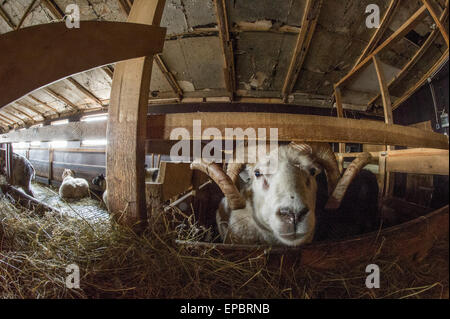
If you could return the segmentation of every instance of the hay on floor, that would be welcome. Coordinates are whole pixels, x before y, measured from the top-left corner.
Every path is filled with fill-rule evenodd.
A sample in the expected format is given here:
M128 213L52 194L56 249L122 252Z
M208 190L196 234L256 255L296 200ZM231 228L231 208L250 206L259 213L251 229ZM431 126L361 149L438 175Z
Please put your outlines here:
M245 259L235 263L206 251L201 254L193 255L175 243L175 239L198 240L207 237L210 233L197 227L192 219L184 220L175 212L160 214L154 217L147 232L141 236L137 236L130 230L116 225L108 219L91 220L68 215L58 216L51 212L39 217L31 211L15 206L3 196L0 200L0 298L448 298L448 238L435 246L428 257L419 264L407 264L394 260L375 260L381 270L381 289L369 289L365 288L365 265L351 269L338 269L326 272L320 272L309 269L296 270L293 274L283 274L279 271L268 269L264 263L256 265ZM80 267L81 289L67 289L66 284L66 266L74 263ZM173 226L182 222L187 226L182 229Z

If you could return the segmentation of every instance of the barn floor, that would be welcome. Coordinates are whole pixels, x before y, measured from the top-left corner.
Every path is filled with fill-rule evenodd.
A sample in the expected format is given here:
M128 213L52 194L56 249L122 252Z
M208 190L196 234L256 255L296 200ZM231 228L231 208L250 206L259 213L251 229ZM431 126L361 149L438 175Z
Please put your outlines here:
M86 198L72 202L68 202L60 198L58 192L57 188L34 182L32 185L32 190L36 198L41 201L57 209L63 213L71 217L85 219L91 221L108 219L109 215L101 201L95 198L96 195L93 194L94 198Z

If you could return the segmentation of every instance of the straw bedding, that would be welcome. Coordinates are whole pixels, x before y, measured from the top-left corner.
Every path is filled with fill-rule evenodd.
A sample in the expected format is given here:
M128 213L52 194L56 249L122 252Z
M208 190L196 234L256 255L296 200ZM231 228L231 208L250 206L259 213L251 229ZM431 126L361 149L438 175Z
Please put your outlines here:
M289 275L269 268L263 263L254 264L245 258L238 262L232 262L208 251L194 255L175 243L175 239L192 240L212 239L212 231L197 226L194 219L181 215L176 211L154 215L147 232L138 236L129 229L117 225L108 218L89 220L75 215L48 213L38 216L33 212L16 205L0 194L0 298L448 298L448 238L436 244L427 258L420 263L401 263L396 260L374 260L381 268L381 289L367 289L365 285L365 264L352 268L321 272L310 269L299 269ZM66 267L71 263L80 267L80 289L67 289L66 284Z

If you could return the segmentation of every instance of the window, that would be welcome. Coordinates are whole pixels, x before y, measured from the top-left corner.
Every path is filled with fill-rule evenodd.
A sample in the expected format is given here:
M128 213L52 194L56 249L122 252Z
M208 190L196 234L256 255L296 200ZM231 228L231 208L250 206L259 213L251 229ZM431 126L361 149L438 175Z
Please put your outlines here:
M30 145L30 143L22 142L18 142L20 143L12 143L13 149L16 148L20 148L18 149L24 148L28 148Z
M81 118L81 121L86 122L90 122L103 121L107 120L108 116L107 113L102 113L104 114L87 115Z
M34 147L39 147L41 144L41 142L39 141L33 141L29 144Z
M105 139L100 139L96 140L83 140L81 144L83 146L105 146L107 144L107 140Z
M57 140L50 142L50 146L53 148L63 148L67 147L68 143L67 141Z
M69 120L67 119L63 120L60 120L51 122L51 125L55 126L60 125L61 125L69 123Z

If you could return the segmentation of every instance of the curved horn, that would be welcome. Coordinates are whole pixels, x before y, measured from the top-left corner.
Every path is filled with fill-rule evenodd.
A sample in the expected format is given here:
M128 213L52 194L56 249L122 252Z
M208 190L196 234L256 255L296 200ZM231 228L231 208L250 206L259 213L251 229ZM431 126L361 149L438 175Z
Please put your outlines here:
M197 160L190 164L191 169L199 170L203 172L209 176L219 187L227 199L229 205L232 210L241 209L246 206L246 202L239 192L232 180L223 170L218 164L214 163L207 163L201 160Z
M349 186L353 180L357 175L361 169L369 163L372 157L370 153L364 152L361 156L357 158L348 166L329 199L324 209L334 210L339 208L342 201Z
M335 189L335 188L338 183L340 176L337 160L335 155L329 143L299 143L291 142L290 146L296 149L305 155L312 155L317 163L323 167L326 173L328 186L328 194L331 195Z

